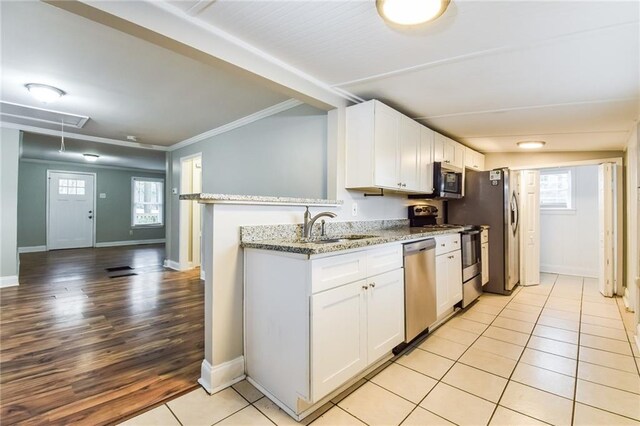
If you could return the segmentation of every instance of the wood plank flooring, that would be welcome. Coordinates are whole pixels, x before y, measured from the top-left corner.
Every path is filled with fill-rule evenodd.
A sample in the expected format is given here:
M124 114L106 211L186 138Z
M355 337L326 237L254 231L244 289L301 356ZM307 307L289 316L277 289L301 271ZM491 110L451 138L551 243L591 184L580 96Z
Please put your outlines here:
M0 290L0 421L3 425L16 424L83 424L94 425L114 423L139 411L197 387L203 353L204 285L199 279L199 271L177 272L162 268L164 245L68 250L21 254L20 286ZM114 273L136 272L136 276L110 278L105 268L131 265L135 270Z

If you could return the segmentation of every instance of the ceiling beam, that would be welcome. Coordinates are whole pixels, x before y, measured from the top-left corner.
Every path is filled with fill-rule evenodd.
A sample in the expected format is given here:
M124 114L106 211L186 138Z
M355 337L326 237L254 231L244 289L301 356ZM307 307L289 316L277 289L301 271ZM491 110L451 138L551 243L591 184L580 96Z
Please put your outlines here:
M353 102L358 102L358 98L343 90L338 90L226 32L163 1L107 1L93 2L44 0L47 3L155 44L183 55L252 79L278 92L325 110L346 106Z

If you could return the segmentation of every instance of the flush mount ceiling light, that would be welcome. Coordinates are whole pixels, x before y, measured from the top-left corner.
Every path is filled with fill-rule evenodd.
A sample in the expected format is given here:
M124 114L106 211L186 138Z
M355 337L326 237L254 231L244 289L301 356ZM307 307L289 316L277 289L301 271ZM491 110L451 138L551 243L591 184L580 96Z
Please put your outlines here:
M85 153L83 155L85 160L91 162L95 162L98 160L99 156L100 155Z
M52 102L56 100L65 95L65 92L55 87L42 84L34 83L29 83L25 85L25 86L32 96L41 102L46 103Z
M378 12L383 19L392 25L409 26L419 25L434 20L443 14L449 5L450 0L376 0L376 5Z
M523 141L521 142L517 142L518 147L524 149L538 149L543 147L546 143L547 142L541 141Z

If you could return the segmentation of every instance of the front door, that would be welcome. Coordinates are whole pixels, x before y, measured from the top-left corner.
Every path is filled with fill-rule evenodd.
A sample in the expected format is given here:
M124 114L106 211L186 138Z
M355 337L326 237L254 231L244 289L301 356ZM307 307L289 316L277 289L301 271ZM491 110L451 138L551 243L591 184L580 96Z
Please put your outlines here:
M47 227L47 245L49 250L75 248L90 247L94 246L94 220L95 216L94 199L94 182L95 176L91 174L64 172L49 172L48 204L49 208Z

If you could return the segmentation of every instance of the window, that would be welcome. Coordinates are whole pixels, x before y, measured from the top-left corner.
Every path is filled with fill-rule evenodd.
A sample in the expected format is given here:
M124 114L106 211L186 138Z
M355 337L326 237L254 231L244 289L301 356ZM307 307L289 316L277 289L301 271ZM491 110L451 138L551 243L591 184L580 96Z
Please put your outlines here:
M85 195L85 181L81 179L80 180L72 179L60 179L58 183L58 188L59 194L70 195Z
M162 179L135 177L132 178L132 226L136 227L159 226L163 226L163 189L164 183Z
M542 209L565 210L574 210L574 198L573 193L574 187L572 169L550 169L548 170L542 170L540 174L540 206Z

